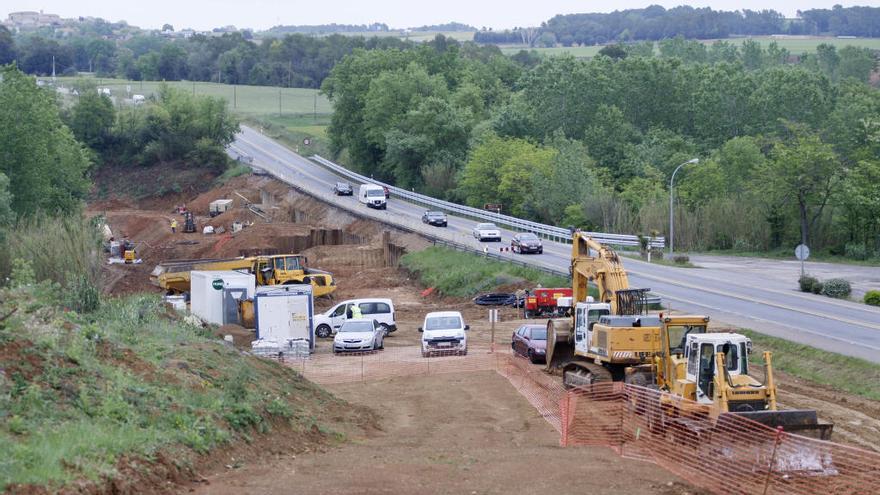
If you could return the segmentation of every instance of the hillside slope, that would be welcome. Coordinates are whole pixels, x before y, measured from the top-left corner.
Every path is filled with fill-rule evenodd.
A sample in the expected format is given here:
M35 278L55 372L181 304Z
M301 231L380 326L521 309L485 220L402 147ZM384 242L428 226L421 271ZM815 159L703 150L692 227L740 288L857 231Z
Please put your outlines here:
M47 284L0 290L0 411L0 491L23 493L67 491L82 493L109 492L117 493L167 491L169 483L190 481L215 468L233 469L268 455L283 455L341 442L348 433L372 428L375 420L371 412L339 400L278 363L252 357L224 344L204 330L185 323L163 307L158 296L139 296L108 300L98 312L87 316L64 310L56 304L58 289Z

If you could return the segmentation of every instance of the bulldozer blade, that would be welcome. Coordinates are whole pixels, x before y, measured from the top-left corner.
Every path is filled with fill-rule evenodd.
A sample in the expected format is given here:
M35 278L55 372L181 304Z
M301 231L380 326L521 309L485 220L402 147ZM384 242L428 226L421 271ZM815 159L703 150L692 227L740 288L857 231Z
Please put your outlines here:
M777 411L764 411L732 412L727 414L735 414L752 420L773 428L780 427L786 432L823 440L830 440L833 424L819 423L817 412L813 410L779 410Z

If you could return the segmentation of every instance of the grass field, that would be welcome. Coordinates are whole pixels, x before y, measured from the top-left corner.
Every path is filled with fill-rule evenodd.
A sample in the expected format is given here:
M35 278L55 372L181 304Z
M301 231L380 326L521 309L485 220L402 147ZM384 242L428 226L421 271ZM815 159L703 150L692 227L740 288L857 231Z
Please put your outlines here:
M787 49L793 54L797 55L815 52L817 45L824 43L830 44L840 48L850 45L880 50L880 38L868 38L846 39L816 37L804 38L786 38L755 37L751 38L730 38L725 40L740 46L747 39L752 39L757 41L765 47L774 40L782 47ZM595 56L603 46L598 45L594 46L538 48L533 49L543 55L549 56L569 54L579 58L587 58ZM503 53L510 55L528 48L523 45L505 45L500 47ZM705 40L705 44L712 44L717 40Z
M517 265L491 260L475 254L462 252L435 246L427 249L406 254L401 260L401 266L417 274L423 286L436 288L441 294L462 297L470 297L482 292L494 290L498 287L527 282L534 284L539 283L545 287L564 287L570 285L566 278L548 274L532 268L525 268Z
M820 349L761 334L753 331L742 329L741 333L751 338L755 347L751 359L755 365L763 365L762 351L773 351L773 364L774 368L794 376L825 385L873 400L880 400L880 365L863 360L825 351Z
M202 82L175 81L165 83L170 86L192 92L198 95L207 95L227 99L232 110L244 116L261 115L326 115L332 113L332 106L325 96L318 94L318 90L302 88L285 88L261 86L233 85ZM110 88L113 95L125 97L129 86L132 94L140 94L147 96L155 94L162 82L154 81L131 81L119 79L93 78L99 86ZM62 77L57 79L64 85L71 85L83 77Z

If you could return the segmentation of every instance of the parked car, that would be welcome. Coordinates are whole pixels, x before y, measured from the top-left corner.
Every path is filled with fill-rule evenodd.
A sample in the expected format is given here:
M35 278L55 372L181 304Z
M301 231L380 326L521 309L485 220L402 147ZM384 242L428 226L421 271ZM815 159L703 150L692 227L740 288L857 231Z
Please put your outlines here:
M509 293L488 293L477 296L473 300L473 302L478 305L489 306L495 306L514 305L516 302L516 295Z
M391 299L379 298L358 299L342 301L325 312L317 314L313 317L313 322L316 336L320 338L326 338L336 333L347 320L351 319L353 305L357 305L363 317L377 320L380 326L385 327L386 333L391 333L397 330L393 303Z
M473 234L476 239L481 242L485 240L501 242L501 236L500 229L492 223L480 223L475 226L473 230Z
M461 313L457 311L446 311L444 312L431 312L426 315L423 324L418 330L422 332L421 345L422 356L427 357L437 354L448 354L467 355L467 337L466 332L470 327L464 323Z
M543 254L543 247L541 239L533 233L527 232L523 233L519 233L513 236L511 240L511 251L522 254L529 253Z
M441 211L426 211L422 217L422 222L430 225L443 227L447 227L447 217L445 213Z
M546 345L547 333L545 325L522 325L513 333L511 345L513 352L528 358L533 363L545 362L546 358Z
M334 338L333 351L335 353L350 351L369 351L373 350L384 349L384 339L386 332L378 321L368 318L347 320L340 328Z
M353 190L352 186L348 183L344 182L336 182L333 188L334 193L338 196L353 196Z

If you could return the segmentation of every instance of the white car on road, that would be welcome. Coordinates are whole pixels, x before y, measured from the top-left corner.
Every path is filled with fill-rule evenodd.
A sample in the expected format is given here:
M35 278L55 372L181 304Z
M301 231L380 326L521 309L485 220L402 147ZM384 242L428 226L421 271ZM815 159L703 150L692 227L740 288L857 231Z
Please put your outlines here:
M380 349L384 349L384 342L385 330L377 321L366 318L347 320L340 328L334 338L333 351L335 353L350 351L370 351Z
M421 345L422 356L426 357L436 354L445 355L452 354L467 355L467 332L470 326L465 324L460 311L446 311L444 312L432 312L427 314L422 327L418 330L422 332Z
M492 223L480 223L475 226L473 230L473 234L476 239L481 242L485 240L501 242L501 233L499 228Z

